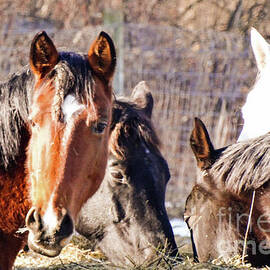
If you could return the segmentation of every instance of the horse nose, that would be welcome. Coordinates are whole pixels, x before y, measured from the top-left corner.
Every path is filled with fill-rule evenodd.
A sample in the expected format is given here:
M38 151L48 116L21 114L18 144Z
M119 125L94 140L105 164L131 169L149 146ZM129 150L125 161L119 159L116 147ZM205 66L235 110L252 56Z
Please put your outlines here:
M42 222L42 218L38 210L34 207L32 207L29 211L26 218L26 225L31 231L36 232L46 231L47 226L43 224L45 222ZM54 232L58 239L62 239L71 235L73 232L74 227L72 219L68 213L65 213L64 215L56 227Z
M36 208L34 207L32 207L29 211L26 217L26 226L30 229L34 231L42 230L41 229L42 224L41 220L41 217Z
M60 227L58 234L59 237L63 237L63 238L68 236L72 234L73 233L73 229L74 227L73 222L69 214L67 213L66 213L63 218L61 222Z
M29 248L36 252L50 257L54 257L60 254L61 251L64 246L67 245L70 240L73 233L74 227L73 221L71 217L66 211L68 210L62 209L53 215L51 213L42 215L42 211L35 208L31 208L28 213L25 221L26 225L29 230L28 240L28 244Z

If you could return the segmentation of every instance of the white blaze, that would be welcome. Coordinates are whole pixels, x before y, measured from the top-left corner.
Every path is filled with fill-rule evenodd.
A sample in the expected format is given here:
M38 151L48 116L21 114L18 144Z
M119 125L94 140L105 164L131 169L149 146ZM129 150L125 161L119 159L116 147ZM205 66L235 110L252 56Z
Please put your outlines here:
M44 225L47 229L49 232L54 233L58 226L59 222L57 217L57 213L55 211L53 207L53 204L54 192L51 196L48 206L45 213L43 217L43 221Z
M85 106L77 101L77 99L72 95L67 95L64 100L63 105L62 103L61 107L64 117L65 122L68 122L69 120L75 112L82 110Z

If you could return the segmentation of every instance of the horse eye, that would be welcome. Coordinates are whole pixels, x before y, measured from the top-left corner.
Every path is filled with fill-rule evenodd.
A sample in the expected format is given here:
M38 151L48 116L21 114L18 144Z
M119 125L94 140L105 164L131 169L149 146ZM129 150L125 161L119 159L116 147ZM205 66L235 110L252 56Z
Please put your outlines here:
M118 179L118 180L123 179L123 176L121 172L112 172L111 174L113 178Z
M99 122L95 124L92 129L93 129L94 132L98 134L102 134L107 126L107 122Z
M123 172L117 171L111 171L111 179L112 179L114 183L119 184L127 184L126 179L122 173Z

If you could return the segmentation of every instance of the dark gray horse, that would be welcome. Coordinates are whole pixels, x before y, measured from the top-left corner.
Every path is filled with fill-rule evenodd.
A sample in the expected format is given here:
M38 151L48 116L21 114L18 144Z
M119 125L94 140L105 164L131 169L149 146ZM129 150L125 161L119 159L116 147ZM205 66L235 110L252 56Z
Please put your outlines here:
M177 254L177 248L164 204L166 186L170 176L167 163L160 152L158 139L151 122L151 117L153 106L153 98L145 83L141 82L135 88L129 99L118 99L114 101L110 143L110 154L105 177L97 193L87 201L80 214L76 228L79 233L91 240L95 247L99 248L111 262L117 265L138 265L155 258L158 249L167 249L167 253L174 256Z
M185 216L185 220L191 232L194 255L195 259L202 262L218 258L229 260L236 255L247 255L246 260L255 266L269 265L270 243L270 192L269 179L270 157L270 133L254 139L239 143L233 144L225 148L219 149L214 149L206 129L201 120L195 118L195 125L190 138L191 147L196 158L199 171L197 182L193 188L186 202ZM250 222L248 227L248 221L250 215Z

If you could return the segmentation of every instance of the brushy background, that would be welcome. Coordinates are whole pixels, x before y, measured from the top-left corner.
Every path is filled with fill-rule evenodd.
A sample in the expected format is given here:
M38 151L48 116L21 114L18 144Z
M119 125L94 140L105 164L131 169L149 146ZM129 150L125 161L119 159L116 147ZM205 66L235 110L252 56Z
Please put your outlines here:
M0 0L0 79L6 80L9 74L18 70L22 66L28 63L28 57L31 40L38 31L45 29L55 42L58 48L86 52L95 36L102 30L107 31L113 38L117 46L118 64L114 85L114 89L117 95L130 95L132 89L140 80L146 80L154 96L155 104L153 120L162 143L162 152L167 160L171 171L171 180L167 188L166 205L171 217L181 217L186 198L194 183L196 175L196 165L189 146L189 137L195 116L200 118L205 122L215 146L221 147L235 141L241 130L242 121L240 109L250 88L254 83L257 71L249 40L249 30L252 25L267 39L270 34L270 0L140 0L136 1L128 0L28 0Z

